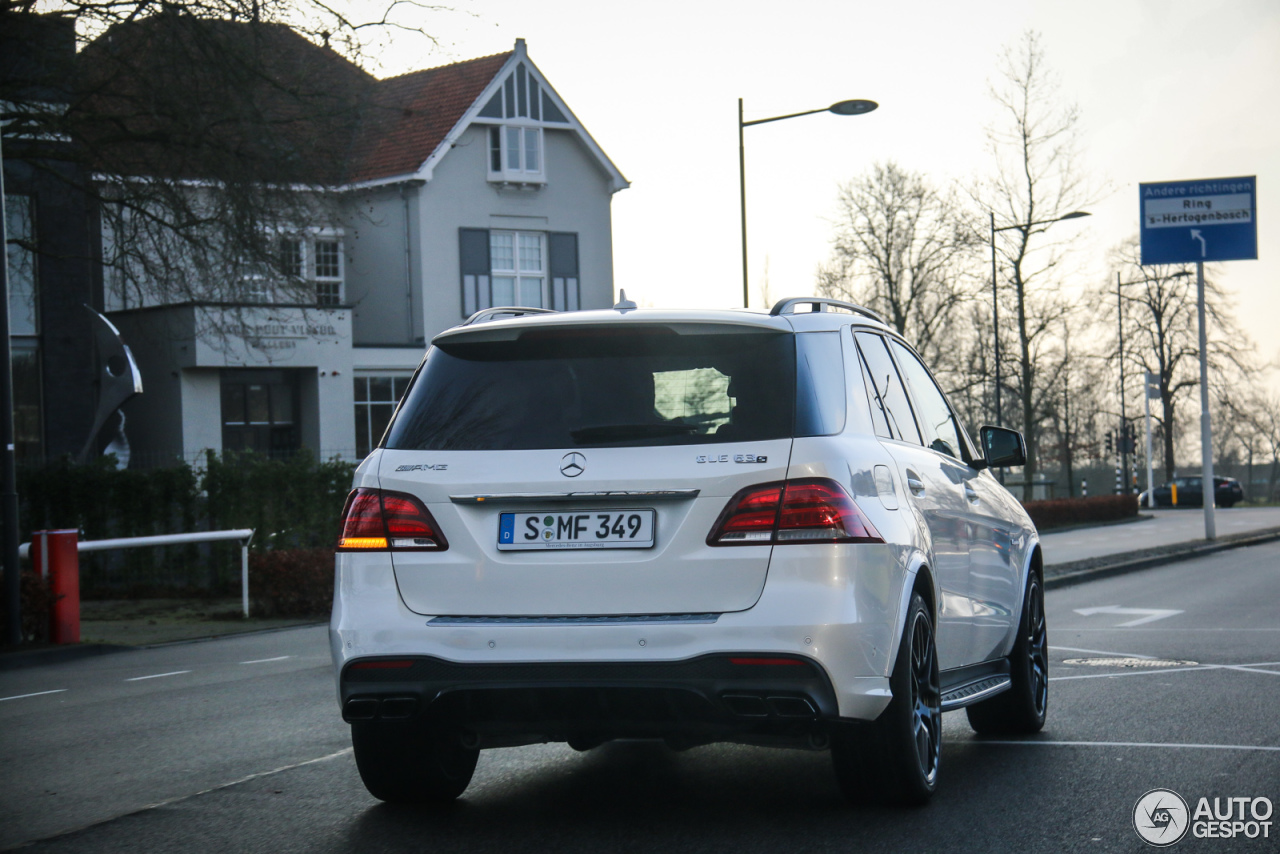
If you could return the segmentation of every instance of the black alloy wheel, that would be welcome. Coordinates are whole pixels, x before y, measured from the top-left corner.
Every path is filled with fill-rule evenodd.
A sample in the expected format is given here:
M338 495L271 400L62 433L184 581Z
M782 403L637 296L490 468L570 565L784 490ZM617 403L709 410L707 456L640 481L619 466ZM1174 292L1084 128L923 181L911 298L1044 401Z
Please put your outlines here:
M1009 657L1011 686L1008 690L990 699L968 707L966 711L971 726L977 733L990 735L1029 734L1042 730L1047 716L1048 696L1048 646L1042 582L1034 570L1029 577L1016 641Z
M920 593L912 592L904 631L889 681L892 699L875 722L843 722L832 730L831 754L837 779L846 798L851 802L913 806L927 803L936 788L941 754L941 696L935 632L931 611Z
M941 745L940 678L932 623L927 613L922 609L914 613L911 642L911 677L910 686L913 734L920 774L929 786L936 785Z

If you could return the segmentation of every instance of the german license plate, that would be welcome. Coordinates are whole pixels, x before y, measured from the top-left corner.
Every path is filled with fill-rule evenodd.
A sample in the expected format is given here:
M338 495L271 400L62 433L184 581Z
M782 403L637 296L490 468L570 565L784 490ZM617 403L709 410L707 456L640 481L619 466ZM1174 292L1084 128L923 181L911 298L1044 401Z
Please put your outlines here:
M501 513L497 546L499 550L592 549L647 548L654 546L655 511L651 509L626 509L605 511L568 511L533 513Z

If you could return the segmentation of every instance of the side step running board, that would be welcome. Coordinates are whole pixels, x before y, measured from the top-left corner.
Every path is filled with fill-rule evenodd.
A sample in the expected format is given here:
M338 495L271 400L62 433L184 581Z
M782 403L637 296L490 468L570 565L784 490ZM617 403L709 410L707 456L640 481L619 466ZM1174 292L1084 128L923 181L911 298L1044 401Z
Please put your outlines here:
M942 694L941 709L944 712L955 710L986 699L1008 690L1011 686L1010 676L1004 675L997 675L984 678L949 689Z

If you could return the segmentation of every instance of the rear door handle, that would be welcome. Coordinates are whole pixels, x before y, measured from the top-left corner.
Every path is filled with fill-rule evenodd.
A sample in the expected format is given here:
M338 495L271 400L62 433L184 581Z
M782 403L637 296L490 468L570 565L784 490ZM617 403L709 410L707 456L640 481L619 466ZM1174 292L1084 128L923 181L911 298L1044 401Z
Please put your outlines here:
M906 472L906 480L909 491L914 495L918 496L924 494L926 489L924 482L919 477L916 473L908 469Z

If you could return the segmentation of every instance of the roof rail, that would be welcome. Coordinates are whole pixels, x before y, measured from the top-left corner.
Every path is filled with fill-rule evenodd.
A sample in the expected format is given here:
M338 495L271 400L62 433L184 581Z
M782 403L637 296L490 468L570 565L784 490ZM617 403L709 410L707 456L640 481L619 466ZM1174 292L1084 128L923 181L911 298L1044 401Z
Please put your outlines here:
M770 311L771 316L796 313L796 307L802 305L811 305L810 312L822 312L831 309L842 309L851 313L862 315L874 320L889 325L883 316L867 308L850 302L822 297L796 297L779 300Z
M553 309L534 307L502 306L483 309L476 312L460 325L465 326L485 322L504 317L516 317L534 314L551 313L558 313Z

